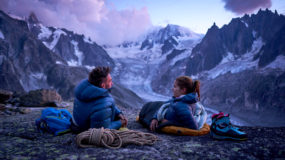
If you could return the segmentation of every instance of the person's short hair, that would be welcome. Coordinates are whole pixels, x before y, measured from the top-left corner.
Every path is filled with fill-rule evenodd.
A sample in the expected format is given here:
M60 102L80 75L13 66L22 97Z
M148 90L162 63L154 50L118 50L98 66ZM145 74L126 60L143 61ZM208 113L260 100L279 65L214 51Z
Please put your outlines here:
M109 67L102 67L101 66L94 68L89 74L88 81L90 81L88 82L98 87L101 87L102 81L103 83L103 79L107 77L111 70Z

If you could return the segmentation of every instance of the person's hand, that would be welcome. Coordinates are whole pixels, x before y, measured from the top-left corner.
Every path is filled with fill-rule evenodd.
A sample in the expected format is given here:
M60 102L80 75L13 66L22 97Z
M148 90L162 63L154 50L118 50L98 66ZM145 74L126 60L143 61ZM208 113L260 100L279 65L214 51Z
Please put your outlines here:
M123 128L127 126L127 120L123 119L120 119L120 120L122 124L121 128L122 127Z
M158 120L157 119L153 119L151 122L150 126L150 130L154 132L155 130L158 126Z
M169 121L167 119L163 119L161 122L161 123L165 123Z
M119 114L118 117L120 118L122 125L122 127L126 127L128 122L127 118L122 114Z

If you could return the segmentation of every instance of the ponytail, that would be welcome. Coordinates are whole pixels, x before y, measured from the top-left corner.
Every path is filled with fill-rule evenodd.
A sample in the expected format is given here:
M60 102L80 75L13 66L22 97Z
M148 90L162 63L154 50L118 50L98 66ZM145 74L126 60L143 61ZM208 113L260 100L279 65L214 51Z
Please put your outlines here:
M195 91L198 95L198 99L200 102L200 82L197 80L195 80L194 84L193 88L194 86L194 93Z

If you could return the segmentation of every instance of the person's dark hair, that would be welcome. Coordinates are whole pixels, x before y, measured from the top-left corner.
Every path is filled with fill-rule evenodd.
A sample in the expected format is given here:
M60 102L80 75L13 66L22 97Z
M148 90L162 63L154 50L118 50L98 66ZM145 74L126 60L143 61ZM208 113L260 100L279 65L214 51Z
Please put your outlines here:
M193 83L193 81L190 77L186 76L181 76L177 78L176 77L176 82L178 86L182 89L185 88L186 90L186 94L196 92L198 95L199 101L200 99L200 82L197 80L196 79Z
M88 80L89 82L90 83L98 87L101 87L101 85L103 81L103 79L107 77L111 70L109 67L97 67L93 69L89 74Z

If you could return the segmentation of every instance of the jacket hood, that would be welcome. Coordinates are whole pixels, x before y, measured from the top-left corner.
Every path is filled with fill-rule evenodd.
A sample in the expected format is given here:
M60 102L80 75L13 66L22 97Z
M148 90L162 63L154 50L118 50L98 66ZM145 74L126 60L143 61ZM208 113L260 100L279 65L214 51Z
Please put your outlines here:
M196 93L190 93L185 95L174 99L174 101L181 101L188 104L196 103L198 101Z
M87 79L83 79L75 89L75 97L80 100L83 101L88 101L97 99L110 96L109 95L108 90L104 89L105 88L100 88L90 83L89 82Z

